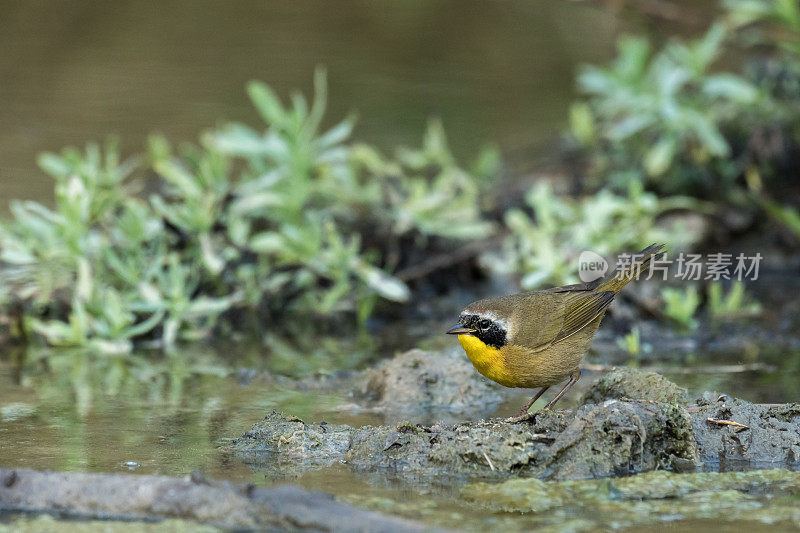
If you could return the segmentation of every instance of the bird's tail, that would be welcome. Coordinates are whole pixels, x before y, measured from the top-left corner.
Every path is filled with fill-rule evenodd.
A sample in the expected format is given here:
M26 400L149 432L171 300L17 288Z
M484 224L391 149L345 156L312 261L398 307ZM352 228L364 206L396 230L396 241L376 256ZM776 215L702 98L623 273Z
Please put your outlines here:
M612 291L617 293L626 285L631 281L648 272L652 258L661 252L664 247L664 244L652 244L637 254L633 254L630 264L619 269L609 278L605 280L598 286L597 291Z

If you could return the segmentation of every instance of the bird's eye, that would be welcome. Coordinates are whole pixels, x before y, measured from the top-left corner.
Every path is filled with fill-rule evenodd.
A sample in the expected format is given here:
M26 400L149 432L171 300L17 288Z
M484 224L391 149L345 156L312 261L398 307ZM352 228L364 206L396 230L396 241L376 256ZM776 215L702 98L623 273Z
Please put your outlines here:
M491 324L491 321L487 319L484 319L480 321L479 325L481 329L488 329Z

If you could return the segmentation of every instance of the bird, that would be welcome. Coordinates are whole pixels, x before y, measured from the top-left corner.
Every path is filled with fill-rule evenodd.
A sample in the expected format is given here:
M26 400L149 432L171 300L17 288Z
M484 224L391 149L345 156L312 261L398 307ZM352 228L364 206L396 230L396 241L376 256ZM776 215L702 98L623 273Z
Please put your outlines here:
M480 300L468 305L460 314L458 323L445 333L458 336L459 342L477 371L486 377L506 387L540 388L515 417L508 418L507 422L517 422L530 418L529 409L549 388L566 380L566 384L543 409L551 409L580 378L580 364L587 351L605 313L616 295L630 282L649 270L651 262L664 248L664 244L652 244L637 254L633 254L629 263L607 277L589 282L521 293Z

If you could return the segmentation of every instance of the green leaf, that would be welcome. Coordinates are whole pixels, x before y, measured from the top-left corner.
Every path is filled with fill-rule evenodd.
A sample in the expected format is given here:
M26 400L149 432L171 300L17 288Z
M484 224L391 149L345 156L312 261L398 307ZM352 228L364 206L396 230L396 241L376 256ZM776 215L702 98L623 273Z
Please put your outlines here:
M285 239L281 234L274 232L262 232L253 236L248 243L248 247L253 251L257 253L268 254L285 252L287 244Z
M186 311L185 315L187 318L194 317L213 317L226 311L231 307L232 303L229 299L223 298L199 297L191 301Z
M252 81L247 84L247 92L253 104L267 124L282 127L286 124L286 111L274 91L267 85L261 82L256 81Z
M678 147L677 139L670 137L665 137L657 142L647 153L645 157L644 164L645 169L650 176L660 176L668 170L672 163Z
M719 75L708 76L703 83L702 90L705 94L713 98L724 98L742 104L748 104L756 101L759 95L758 89L746 80L735 75L729 74L717 74Z
M264 216L269 212L269 208L285 204L285 200L283 196L277 193L269 192L262 192L241 197L236 199L230 204L229 208L230 214L241 216L251 215Z
M355 258L351 260L351 266L356 272L365 282L367 286L386 299L399 302L406 302L410 297L410 290L403 282L396 278L387 274L379 269Z
M319 150L324 150L330 148L346 141L351 135L355 124L355 120L351 118L343 121L338 124L316 139L316 144Z
M170 161L160 161L155 163L154 168L165 180L174 186L186 197L199 197L202 193L202 188L198 181L197 177L186 171L180 164Z
M37 159L38 165L47 173L56 178L63 178L69 175L72 171L72 167L64 158L52 153L41 153Z
M589 105L585 103L581 102L570 105L569 114L570 132L581 144L588 145L593 143L596 135L594 119Z

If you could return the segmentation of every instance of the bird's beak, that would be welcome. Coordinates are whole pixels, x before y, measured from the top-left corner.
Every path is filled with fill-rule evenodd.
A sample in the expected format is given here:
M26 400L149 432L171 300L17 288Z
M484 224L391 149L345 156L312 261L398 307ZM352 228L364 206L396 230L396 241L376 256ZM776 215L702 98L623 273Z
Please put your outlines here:
M445 334L458 335L464 334L467 335L474 333L476 330L462 326L461 324L457 324L448 330Z

